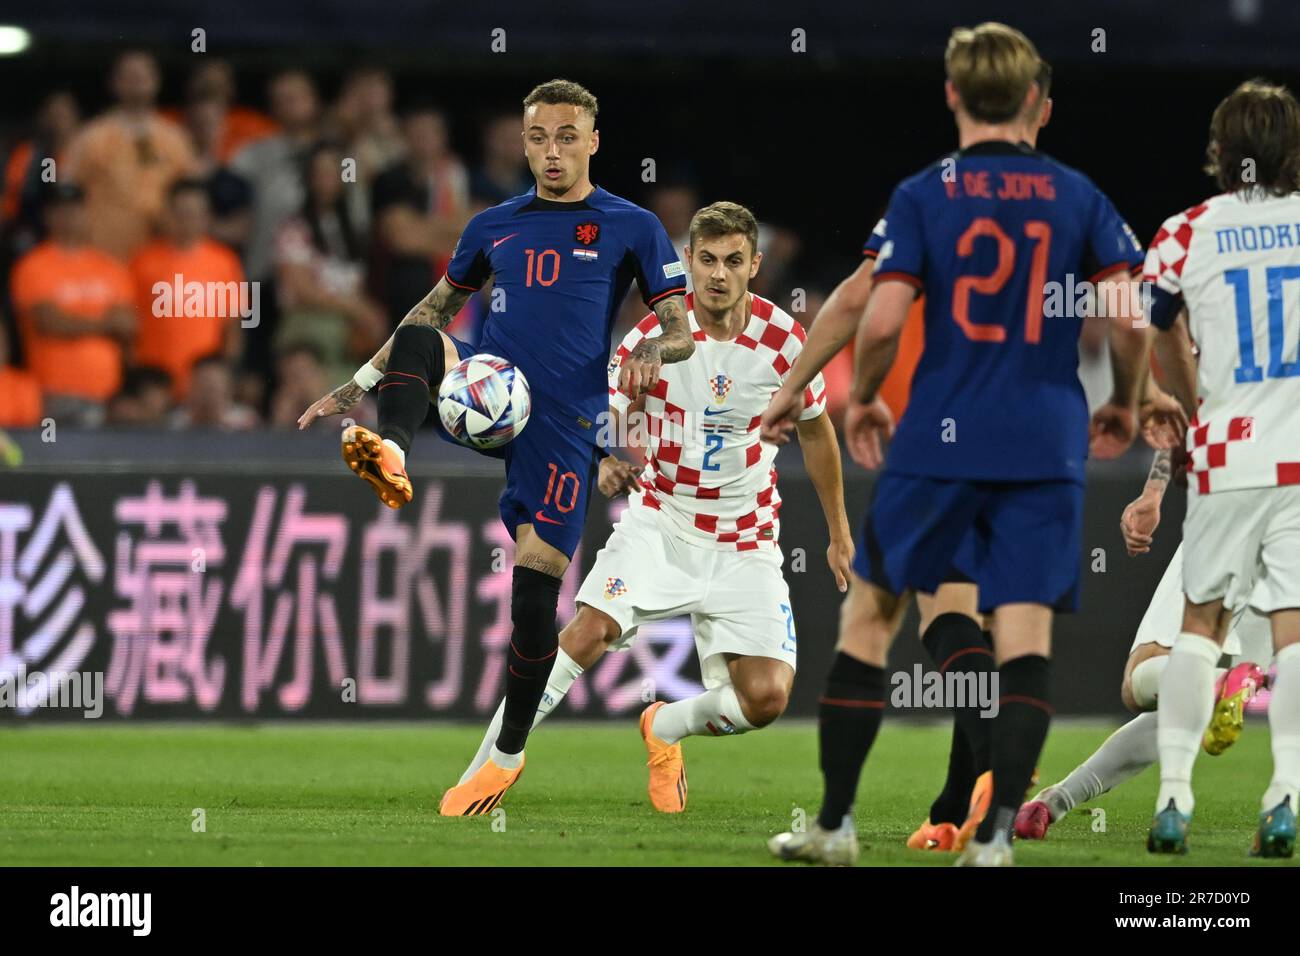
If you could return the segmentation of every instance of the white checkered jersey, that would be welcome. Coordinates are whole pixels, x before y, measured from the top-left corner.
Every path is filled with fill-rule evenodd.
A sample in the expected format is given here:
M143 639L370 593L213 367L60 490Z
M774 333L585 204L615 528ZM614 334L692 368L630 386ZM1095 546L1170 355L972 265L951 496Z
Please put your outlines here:
M688 361L663 365L657 387L645 396L643 431L648 437L647 462L641 477L645 492L633 496L632 506L655 509L670 519L685 539L702 546L741 551L775 547L779 534L776 447L759 442L760 416L799 355L806 332L790 315L758 295L752 295L751 315L742 332L731 342L709 338L695 320L692 295L687 295L688 318L696 347ZM663 333L656 314L646 316L623 340L609 363L610 403L635 431L637 415L626 416L631 399L617 390L620 365L642 339ZM825 385L820 373L805 391L804 421L825 413Z
M1278 198L1254 190L1247 194L1221 194L1166 220L1149 247L1143 277L1151 294L1151 321L1168 329L1184 306L1188 311L1191 335L1199 350L1198 410L1188 434L1190 486L1200 493L1300 483L1300 193Z

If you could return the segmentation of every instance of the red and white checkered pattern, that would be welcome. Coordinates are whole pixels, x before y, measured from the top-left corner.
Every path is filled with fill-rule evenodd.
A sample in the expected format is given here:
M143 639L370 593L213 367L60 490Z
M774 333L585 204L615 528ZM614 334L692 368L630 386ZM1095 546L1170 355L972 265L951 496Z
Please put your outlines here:
M1190 333L1199 350L1197 391L1200 404L1188 436L1190 486L1199 494L1300 483L1300 376L1282 374L1274 365L1278 348L1283 363L1296 363L1300 349L1300 282L1288 277L1285 267L1300 267L1300 196L1220 194L1165 221L1150 244L1142 278L1169 295L1181 296L1188 313ZM1250 307L1248 347L1253 350L1253 361L1243 354L1243 331L1240 327L1239 298L1244 274ZM1281 317L1281 342L1275 342Z
M735 340L719 341L708 337L695 320L693 296L687 295L688 319L697 347L686 362L664 365L656 388L645 396L645 429L649 437L646 467L641 477L646 489L632 504L661 511L687 538L722 549L749 550L775 547L778 538L780 497L776 489L775 446L761 444L758 430L762 413L799 355L807 333L797 321L767 300L752 294L751 317ZM656 314L645 316L620 344L609 366L611 407L626 414L630 398L617 390L620 365L642 339L662 333ZM802 420L814 418L825 410L825 385L820 373L806 390Z
M1148 248L1143 274L1143 281L1151 282L1172 295L1181 295L1181 279L1194 233L1193 223L1208 209L1208 203L1202 203L1166 220L1156 234Z

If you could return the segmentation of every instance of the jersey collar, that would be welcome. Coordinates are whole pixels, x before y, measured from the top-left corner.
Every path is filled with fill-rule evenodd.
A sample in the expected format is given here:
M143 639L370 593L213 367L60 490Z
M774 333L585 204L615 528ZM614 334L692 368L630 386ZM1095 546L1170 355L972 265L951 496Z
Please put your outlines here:
M956 152L957 157L992 155L1003 155L1034 156L1038 155L1036 150L1028 144L1023 142L1015 143L1003 140L988 140L978 142Z
M536 191L536 184L525 194L532 197L516 210L516 214L527 211L552 211L567 212L584 210L589 211L597 211L594 206L589 205L589 200L597 196L601 189L593 183L593 191L581 200L574 202L565 202L550 200L537 196Z

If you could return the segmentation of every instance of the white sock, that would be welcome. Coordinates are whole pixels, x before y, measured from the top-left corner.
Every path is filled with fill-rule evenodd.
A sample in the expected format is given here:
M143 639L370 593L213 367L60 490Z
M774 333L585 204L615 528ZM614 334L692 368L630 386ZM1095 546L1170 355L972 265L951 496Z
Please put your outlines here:
M1201 748L1203 735L1212 715L1215 666L1221 654L1221 647L1211 639L1184 631L1178 637L1159 682L1158 741L1161 780L1156 810L1164 810L1172 798L1181 814L1190 815L1194 805L1191 783L1192 766Z
M501 751L493 744L490 749L490 758L498 767L509 770L518 768L523 763L523 751L512 754L507 754Z
M1130 677L1130 686L1135 702L1144 712L1156 709L1158 701L1158 690L1159 680L1168 662L1168 655L1158 655L1142 662L1135 667ZM1216 667L1214 673L1216 684L1219 677L1227 672L1226 668Z
M1261 810L1267 812L1289 795L1293 812L1297 810L1298 790L1300 786L1300 644L1292 644L1282 649L1276 656L1276 676L1272 684L1269 705L1269 720L1274 769L1270 784L1263 797Z
M532 726L536 727L543 719L551 713L567 693L573 683L584 671L563 649L559 647L547 685ZM490 723L474 758L460 779L459 783L464 783L478 771L486 762L493 749L502 727L505 704L503 699ZM500 767L505 765L496 760Z
M1155 709L1158 693L1160 677L1168 662L1168 655L1158 655L1147 659L1136 665L1130 676L1130 688L1135 701L1141 710L1148 711Z
M1099 748L1061 782L1048 788L1038 798L1048 804L1051 820L1055 822L1075 807L1090 801L1139 773L1158 759L1157 736L1158 715L1155 711L1147 711L1133 718L1109 736Z
M382 444L395 451L402 466L404 469L405 459L405 452L397 443L390 439L383 439Z
M693 697L665 705L657 711L651 727L652 733L665 743L673 744L688 736L710 734L717 736L744 733L755 728L746 719L733 686L726 684Z

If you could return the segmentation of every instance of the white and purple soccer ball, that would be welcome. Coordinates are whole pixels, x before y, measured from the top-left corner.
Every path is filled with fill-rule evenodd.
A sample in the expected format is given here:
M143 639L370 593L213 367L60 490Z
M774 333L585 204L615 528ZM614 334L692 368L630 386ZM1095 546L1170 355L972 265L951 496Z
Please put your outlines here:
M498 448L512 440L523 430L529 418L531 407L530 388L522 371L505 359L489 354L475 354L463 360L445 375L438 389L438 412L443 425L454 438L463 444L480 449Z

